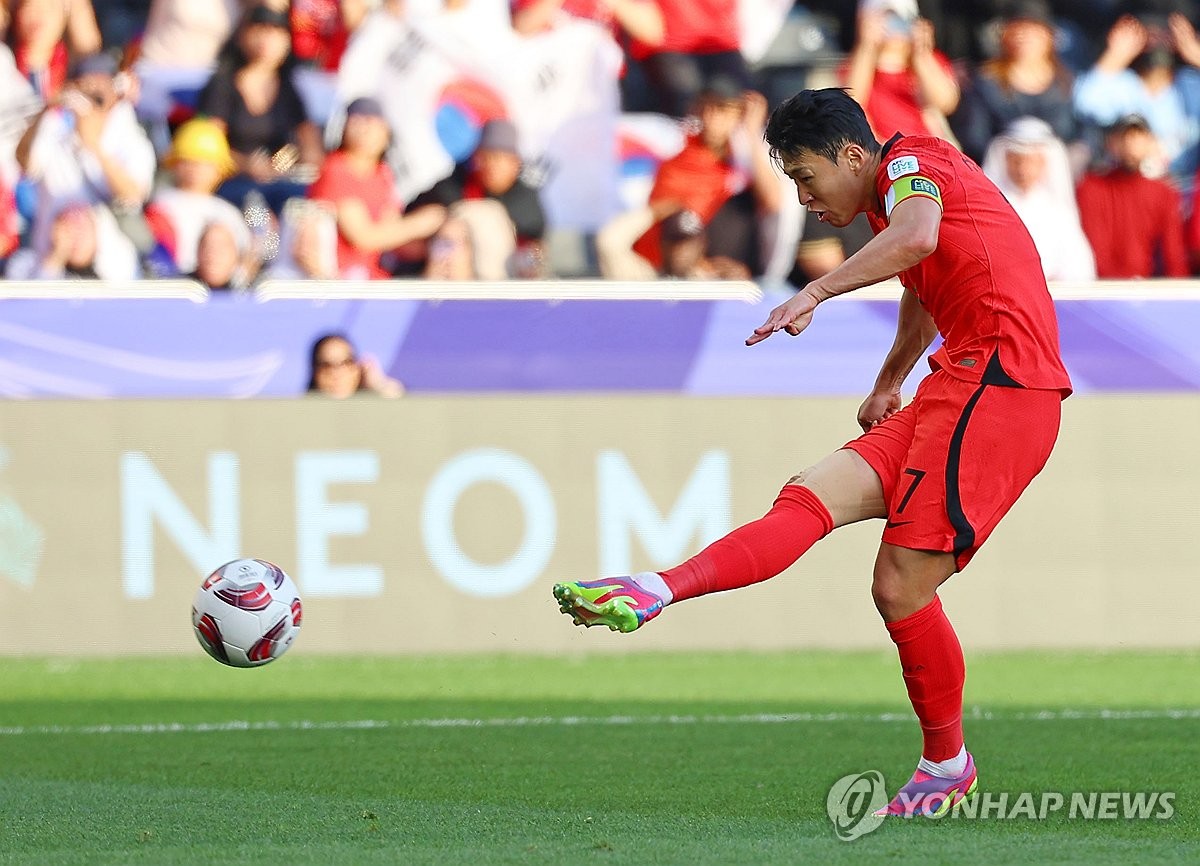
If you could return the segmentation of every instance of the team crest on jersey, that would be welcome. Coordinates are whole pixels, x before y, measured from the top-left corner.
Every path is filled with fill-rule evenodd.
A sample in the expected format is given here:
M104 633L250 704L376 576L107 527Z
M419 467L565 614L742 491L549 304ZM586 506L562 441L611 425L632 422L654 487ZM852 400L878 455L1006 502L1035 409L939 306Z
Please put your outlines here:
M903 156L892 160L887 167L887 173L890 180L895 180L903 176L917 173L920 169L918 161L915 156Z

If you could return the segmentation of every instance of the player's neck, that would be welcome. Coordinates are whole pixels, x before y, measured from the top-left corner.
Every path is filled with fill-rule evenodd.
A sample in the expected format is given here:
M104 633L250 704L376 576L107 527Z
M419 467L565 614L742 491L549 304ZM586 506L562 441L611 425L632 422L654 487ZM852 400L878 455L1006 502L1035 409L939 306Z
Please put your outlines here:
M867 179L865 183L866 191L866 199L863 211L879 216L883 215L884 211L883 203L878 194L874 180L882 163L883 150L881 149L875 153L871 155L866 165L864 174Z

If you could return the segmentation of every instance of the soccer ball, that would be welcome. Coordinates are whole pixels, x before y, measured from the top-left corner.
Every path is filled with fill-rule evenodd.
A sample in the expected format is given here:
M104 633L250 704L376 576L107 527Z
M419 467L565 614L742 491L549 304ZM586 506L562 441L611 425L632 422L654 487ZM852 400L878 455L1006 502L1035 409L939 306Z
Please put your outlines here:
M283 655L298 634L302 618L302 605L295 584L282 569L270 562L259 559L237 559L221 566L208 576L197 592L192 607L192 622L197 639L208 654L221 663L236 667L252 667L264 665Z

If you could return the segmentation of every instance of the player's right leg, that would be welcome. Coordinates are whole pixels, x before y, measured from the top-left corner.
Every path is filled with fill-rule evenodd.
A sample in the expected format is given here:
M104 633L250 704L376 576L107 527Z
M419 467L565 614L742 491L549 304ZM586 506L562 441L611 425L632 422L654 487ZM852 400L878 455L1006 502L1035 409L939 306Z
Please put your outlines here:
M561 610L581 626L599 625L623 632L633 631L659 614L667 605L689 598L750 585L775 576L794 564L813 544L836 527L886 515L884 492L878 475L861 455L846 449L838 450L787 483L765 516L735 530L679 566L663 572L556 584L553 591Z

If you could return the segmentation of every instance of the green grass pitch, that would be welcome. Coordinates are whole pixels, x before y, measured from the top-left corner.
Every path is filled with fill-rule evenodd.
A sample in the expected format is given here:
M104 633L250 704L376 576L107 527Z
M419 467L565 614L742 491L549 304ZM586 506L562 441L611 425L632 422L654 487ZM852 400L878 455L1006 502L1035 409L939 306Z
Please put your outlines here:
M1045 820L893 820L853 842L838 841L824 810L828 789L841 776L870 769L882 771L891 792L906 779L919 752L919 736L891 653L641 654L558 659L507 657L364 659L306 657L301 647L263 670L230 671L202 657L95 661L0 659L0 864L530 864L1200 863L1200 653L1028 653L968 656L967 735L979 766L982 792L1174 792L1174 815L1168 820L1086 820L1052 812Z

